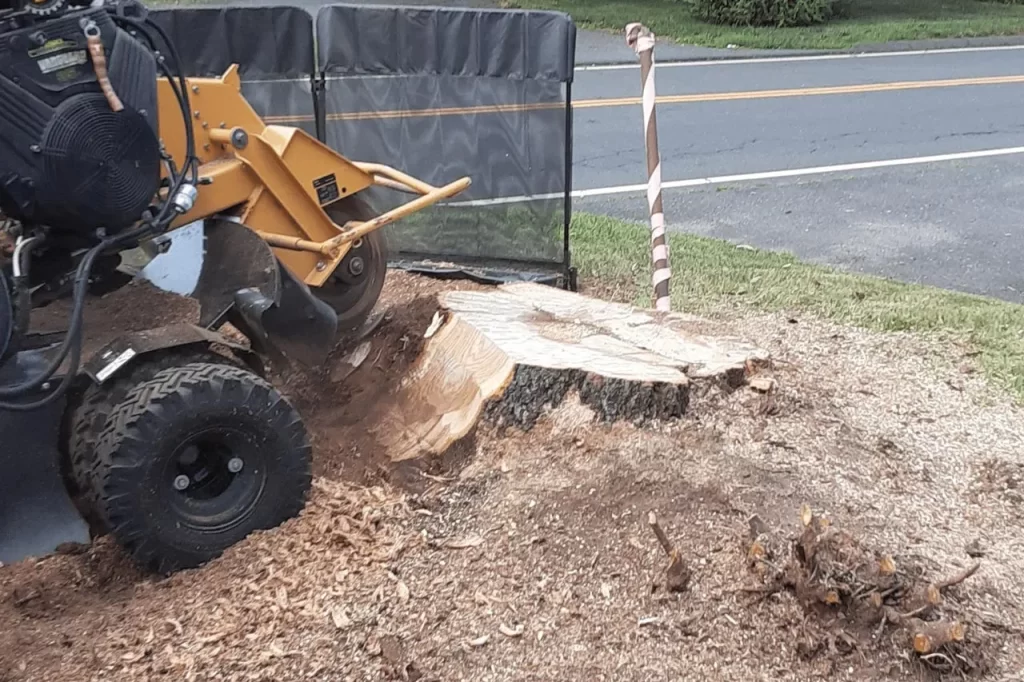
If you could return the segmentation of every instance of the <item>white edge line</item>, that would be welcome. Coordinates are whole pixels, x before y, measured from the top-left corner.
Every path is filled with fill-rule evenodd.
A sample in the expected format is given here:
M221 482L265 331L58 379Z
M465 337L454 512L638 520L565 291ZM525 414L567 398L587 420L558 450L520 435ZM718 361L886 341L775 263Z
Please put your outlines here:
M797 55L773 57L729 58L715 59L667 61L657 63L658 68L670 67L715 66L791 62L818 61L915 56L960 53L1024 50L1024 45L1007 45L1003 46L985 46L954 48L943 48L902 51L850 53L810 55ZM617 64L593 64L574 67L576 72L624 70L637 69L640 65L633 63L621 63ZM657 56L657 46L654 54Z
M662 189L684 188L707 185L744 182L782 178L817 175L842 172L933 163L1020 154L1024 153L1024 146L895 159L751 173L688 179L662 183ZM518 196L444 203L445 206L479 207L518 203L529 201L559 199L564 197L564 193L549 193L531 196ZM614 186L573 191L571 198L583 198L632 193L643 193L647 191L647 184L641 184Z

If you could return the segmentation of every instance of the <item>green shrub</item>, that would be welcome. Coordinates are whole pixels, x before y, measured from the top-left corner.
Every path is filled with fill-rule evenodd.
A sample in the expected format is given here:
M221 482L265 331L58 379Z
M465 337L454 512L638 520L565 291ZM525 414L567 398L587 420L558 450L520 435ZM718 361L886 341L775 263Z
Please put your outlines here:
M837 14L838 4L835 0L691 0L694 16L709 23L745 26L773 26L780 27L813 25L827 22Z

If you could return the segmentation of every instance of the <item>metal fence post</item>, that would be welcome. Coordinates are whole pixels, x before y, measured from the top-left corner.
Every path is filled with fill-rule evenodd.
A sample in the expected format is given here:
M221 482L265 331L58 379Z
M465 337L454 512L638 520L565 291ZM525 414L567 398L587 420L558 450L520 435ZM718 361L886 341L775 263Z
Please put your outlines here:
M646 27L636 22L626 25L626 42L636 53L640 60L642 87L642 99L648 179L647 194L652 234L651 239L655 309L666 312L670 311L670 276L669 254L662 200L660 156L658 146L655 105L656 95L654 75L655 71L653 54L655 42L654 34Z

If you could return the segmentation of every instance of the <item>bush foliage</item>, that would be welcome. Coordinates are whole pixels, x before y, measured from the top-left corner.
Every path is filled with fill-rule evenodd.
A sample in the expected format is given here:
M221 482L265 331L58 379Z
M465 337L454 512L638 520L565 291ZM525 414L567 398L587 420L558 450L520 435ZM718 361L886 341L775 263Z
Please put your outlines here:
M692 0L694 16L710 23L743 26L775 26L779 27L806 26L824 23L836 16L839 8L837 0Z

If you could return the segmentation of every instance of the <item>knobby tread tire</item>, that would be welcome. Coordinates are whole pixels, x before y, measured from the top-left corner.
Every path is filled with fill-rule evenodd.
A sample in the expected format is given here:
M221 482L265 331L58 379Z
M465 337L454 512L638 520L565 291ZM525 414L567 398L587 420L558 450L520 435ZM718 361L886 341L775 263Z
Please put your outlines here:
M119 544L144 568L163 573L199 566L214 558L252 532L274 527L302 512L311 484L311 444L300 415L272 385L247 369L230 365L195 362L158 371L154 377L133 387L112 410L96 443L94 472L91 483L101 518ZM176 445L170 437L198 427L205 418L233 421L238 428L247 429L260 439L267 478L254 507L231 529L217 532L191 531L174 517L174 510L157 505L159 470Z
M242 366L240 361L209 349L175 349L152 356L142 358L108 383L101 385L90 383L68 415L66 443L67 474L79 510L88 523L93 537L108 533L97 510L97 500L93 483L95 463L95 448L97 440L105 428L110 413L125 397L133 387L156 376L160 371L193 362Z

